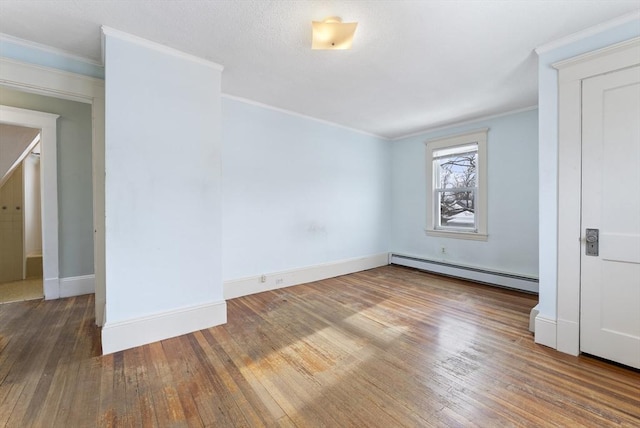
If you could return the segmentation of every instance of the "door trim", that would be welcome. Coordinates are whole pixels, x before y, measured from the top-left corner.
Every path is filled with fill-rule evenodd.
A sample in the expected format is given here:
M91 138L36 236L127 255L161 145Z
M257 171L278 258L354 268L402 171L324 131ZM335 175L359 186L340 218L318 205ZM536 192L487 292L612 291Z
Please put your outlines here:
M582 147L581 96L582 80L591 77L640 64L640 38L633 39L553 64L558 71L559 90L558 181L558 195L557 290L556 350L577 356L580 352L579 340L580 324L580 277L581 273L580 258L582 246L581 237L581 181Z

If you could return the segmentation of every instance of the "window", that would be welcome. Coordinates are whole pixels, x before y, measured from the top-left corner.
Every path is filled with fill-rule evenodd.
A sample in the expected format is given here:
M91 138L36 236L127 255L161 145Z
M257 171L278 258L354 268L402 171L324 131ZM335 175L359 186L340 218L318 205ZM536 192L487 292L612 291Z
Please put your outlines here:
M480 240L487 240L486 146L488 129L482 129L474 132L433 140L427 142L427 187L429 191L427 203L427 226L426 231L428 235Z

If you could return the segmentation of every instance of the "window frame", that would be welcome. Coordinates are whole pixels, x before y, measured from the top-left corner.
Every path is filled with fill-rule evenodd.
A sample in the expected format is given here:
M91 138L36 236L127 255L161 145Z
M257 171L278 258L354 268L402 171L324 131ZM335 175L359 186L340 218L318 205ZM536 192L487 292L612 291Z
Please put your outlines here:
M472 131L445 137L425 141L426 151L426 182L427 186L426 213L426 225L425 232L428 236L432 236L484 241L488 240L487 225L487 139L489 127ZM476 228L472 230L460 228L437 228L439 213L436 213L436 209L439 205L435 198L443 190L435 187L437 182L434 167L434 151L462 146L477 144L477 161L474 212Z

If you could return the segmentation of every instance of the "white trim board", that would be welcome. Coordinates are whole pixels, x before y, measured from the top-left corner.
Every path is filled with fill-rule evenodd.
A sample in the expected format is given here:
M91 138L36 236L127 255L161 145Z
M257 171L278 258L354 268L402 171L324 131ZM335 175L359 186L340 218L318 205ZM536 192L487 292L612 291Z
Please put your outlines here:
M104 98L104 80L51 68L26 63L6 58L0 58L0 84L28 92L80 102L92 104L96 98Z
M45 279L43 286L45 297L46 300L71 297L88 294L93 294L95 291L95 275L85 275L83 276L69 277L52 280L50 279Z
M226 301L219 301L205 304L187 307L120 322L106 322L102 329L102 349L104 355L162 340L205 329L226 323L227 317Z
M226 300L262 292L321 280L388 265L388 252L374 255L349 259L289 270L264 274L264 283L262 275L224 281L224 296Z
M270 110L296 117L305 119L326 125L338 128L387 141L391 141L391 139L387 137L362 130L350 127L326 120L307 115L290 110L273 106L249 99L233 95L222 93L220 97L250 105Z
M601 33L609 29L614 28L629 22L640 19L640 11L634 11L619 17L577 32L556 40L549 42L534 49L536 54L540 55L545 53L584 39L591 36Z
M159 52L203 65L218 71L222 72L224 68L222 65L216 63L194 55L186 53L177 49L155 42L106 26L101 26L103 38L102 42L103 46L102 52L104 57L104 36L109 36L135 44ZM103 56L103 63L105 62Z
M0 33L0 41L4 41L22 46L22 47L35 49L66 58L91 65L102 67L103 66L99 61L86 57L74 54L74 53L47 45L35 42L20 38L4 33Z
M536 343L555 349L556 347L556 321L551 319L545 318L539 315L535 316L535 337L534 339Z
M60 278L59 283L60 298L64 298L88 294L93 294L95 291L95 275L88 275L65 278Z
M480 122L486 122L486 121L516 114L538 109L538 105L534 105L526 107L510 110L505 112L492 114L468 119L451 122L442 125L438 125L431 127L424 128L423 130L412 132L412 133L396 137L390 139L390 141L397 141L435 132L455 128Z

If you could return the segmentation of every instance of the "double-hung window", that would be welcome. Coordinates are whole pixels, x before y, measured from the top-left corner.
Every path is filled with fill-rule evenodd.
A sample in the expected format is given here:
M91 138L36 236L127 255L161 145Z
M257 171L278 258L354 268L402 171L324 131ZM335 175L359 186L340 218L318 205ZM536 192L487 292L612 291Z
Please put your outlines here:
M427 186L428 190L426 231L428 235L480 240L487 240L486 142L488 129L483 129L474 132L433 140L427 141Z

